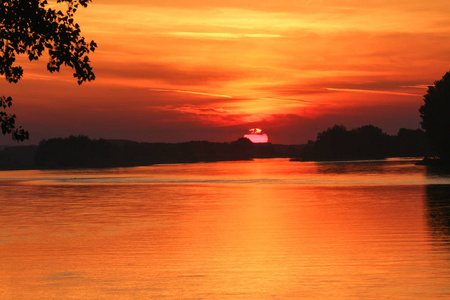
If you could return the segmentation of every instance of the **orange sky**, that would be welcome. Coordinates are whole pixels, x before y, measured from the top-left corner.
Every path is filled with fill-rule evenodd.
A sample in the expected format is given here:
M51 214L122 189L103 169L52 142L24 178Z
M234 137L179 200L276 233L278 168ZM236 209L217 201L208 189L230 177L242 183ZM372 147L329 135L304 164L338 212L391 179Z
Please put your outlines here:
M274 1L200 0L192 1L170 0L94 0L88 8L79 10L75 16L84 36L98 44L98 50L90 56L97 80L78 86L69 69L65 69L59 74L51 74L45 70L46 58L30 63L23 57L18 60L24 68L24 78L17 84L0 83L3 93L12 96L15 102L13 107L19 122L30 131L32 144L44 138L83 134L96 138L115 138L154 142L177 142L195 140L226 141L236 140L252 127L264 128L273 143L302 143L315 138L317 132L339 123L351 128L371 123L394 135L400 127L417 128L420 120L418 112L426 86L441 78L450 68L450 1L434 0L432 4L421 0L379 1L334 0ZM9 138L1 137L0 144L11 143Z

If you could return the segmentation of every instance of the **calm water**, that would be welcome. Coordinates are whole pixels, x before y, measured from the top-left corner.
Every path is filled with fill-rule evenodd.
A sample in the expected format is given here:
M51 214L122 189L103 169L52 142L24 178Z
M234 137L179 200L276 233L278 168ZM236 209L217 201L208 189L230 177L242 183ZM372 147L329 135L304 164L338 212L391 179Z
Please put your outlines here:
M0 171L0 299L9 299L312 299L433 299L450 297L450 177L428 172L424 166L416 166L409 160L395 160L364 162L315 163L292 162L282 159L243 161L75 171Z

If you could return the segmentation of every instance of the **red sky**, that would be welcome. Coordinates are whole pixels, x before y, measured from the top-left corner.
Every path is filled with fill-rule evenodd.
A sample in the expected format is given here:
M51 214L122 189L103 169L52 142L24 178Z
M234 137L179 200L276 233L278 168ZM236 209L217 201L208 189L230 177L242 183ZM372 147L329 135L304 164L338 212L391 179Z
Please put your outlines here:
M58 74L50 74L45 68L47 57L31 63L23 57L17 60L24 68L24 77L18 84L0 83L2 93L14 98L13 112L18 116L17 122L30 131L32 144L44 138L83 134L96 138L113 138L152 142L180 142L193 140L234 141L253 127L263 128L273 143L296 144L315 138L317 133L338 123L352 128L371 123L395 135L400 127L417 128L420 120L418 112L426 87L442 77L450 68L450 1L435 0L431 3L421 0L388 1L330 0L278 1L196 0L191 1L171 0L95 0L87 8L77 11L76 18L86 39L95 41L99 47L90 57L97 77L96 81L78 86L69 68ZM10 137L0 137L0 144L11 144Z

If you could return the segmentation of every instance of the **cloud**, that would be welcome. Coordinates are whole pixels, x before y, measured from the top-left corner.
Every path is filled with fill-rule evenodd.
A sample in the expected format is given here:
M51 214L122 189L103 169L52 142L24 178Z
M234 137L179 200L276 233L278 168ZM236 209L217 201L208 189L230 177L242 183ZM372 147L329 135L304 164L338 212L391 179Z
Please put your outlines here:
M284 36L277 34L252 33L241 33L219 32L171 32L167 34L176 36L196 38L213 39L231 39L254 38L279 38Z
M376 90L372 90L354 89L334 88L325 88L325 89L330 91L345 92L365 93L384 94L394 95L403 96L421 96L421 94L416 94L401 92L390 91Z
M155 110L160 110L170 112L177 112L180 118L184 118L192 120L196 119L199 122L213 126L228 126L241 123L256 122L272 119L274 115L281 114L288 110L299 115L304 114L303 109L310 105L305 101L288 99L266 98L255 99L233 98L233 101L218 101L200 104L186 104L158 106L149 106L148 109Z
M148 89L151 91L162 92L168 92L183 93L196 95L205 96L215 97L224 98L233 98L233 97L229 95L220 94L206 93L208 92L191 91L181 90L165 89L152 88Z
M208 85L216 82L220 82L233 80L239 77L239 73L231 69L197 65L193 66L187 66L175 63L164 63L140 61L135 60L124 62L115 62L101 65L95 69L98 79L100 80L109 78L114 79L131 80L131 81L144 83L143 87L151 81L163 82L174 85Z

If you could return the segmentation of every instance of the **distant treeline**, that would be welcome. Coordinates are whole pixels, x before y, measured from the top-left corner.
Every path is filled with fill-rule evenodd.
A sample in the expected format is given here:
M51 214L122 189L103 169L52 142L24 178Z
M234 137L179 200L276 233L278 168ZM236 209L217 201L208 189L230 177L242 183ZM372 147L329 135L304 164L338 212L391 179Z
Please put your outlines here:
M30 146L3 146L0 152L0 170L13 169L30 169L35 168L34 160L34 156L38 147L37 145L32 145Z
M390 157L412 157L429 156L434 154L427 142L424 131L417 129L416 130L403 128L399 130L398 134L394 136L386 134L379 128L372 125L368 125L348 131L343 125L336 125L318 134L316 141L310 141L300 152L299 159L307 161L311 160L315 161L328 160L380 159Z
M294 158L305 161L371 159L380 159L388 157L411 157L430 156L434 154L429 147L422 130L400 129L397 135L393 136L383 133L380 128L370 125L363 126L356 129L348 130L343 126L337 125L318 134L316 141L310 141L305 145L252 144L247 138L241 138L236 141L223 143L196 141L181 143L144 143L122 140L91 139L86 136L71 136L67 138L56 138L41 141L38 146L24 146L6 147L0 150L0 169L48 169L125 167L172 163L183 163L206 162L240 160L249 160L255 158Z
M41 141L39 146L28 146L8 147L0 151L0 169L18 169L35 168L44 169L67 168L92 168L125 167L169 163L182 163L205 162L239 160L249 160L255 158L291 157L298 153L300 146L292 146L268 144L254 144L245 138L241 138L236 141L227 143L218 143L203 141L195 141L183 143L141 143L132 141L120 140L91 139L86 136L71 136L67 138L57 138Z
M234 160L246 160L251 159L252 144L247 140L240 140L230 143L193 142L173 144L167 143L142 143L130 141L118 141L101 139L97 140L90 139L85 136L72 136L68 138L60 138L45 140L40 143L35 156L35 162L38 168L77 168L94 167L98 168L109 167L120 167L144 165L150 165L158 163L173 163L207 161Z

